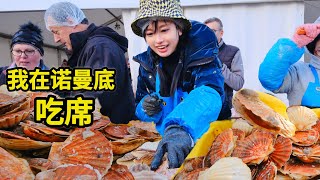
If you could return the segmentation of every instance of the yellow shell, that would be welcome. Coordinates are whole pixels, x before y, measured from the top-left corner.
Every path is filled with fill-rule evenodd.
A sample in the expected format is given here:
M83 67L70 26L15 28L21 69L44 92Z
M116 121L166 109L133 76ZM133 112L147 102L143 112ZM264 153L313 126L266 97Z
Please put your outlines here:
M315 125L317 120L318 120L317 116L314 111L306 107L302 106L292 106L287 108L287 113L289 117L289 119L296 127L298 131L302 131L306 130L311 129L312 126Z

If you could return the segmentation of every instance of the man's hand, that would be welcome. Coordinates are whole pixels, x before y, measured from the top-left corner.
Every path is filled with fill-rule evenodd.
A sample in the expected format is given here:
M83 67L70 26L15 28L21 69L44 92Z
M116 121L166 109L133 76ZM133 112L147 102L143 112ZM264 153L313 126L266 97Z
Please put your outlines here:
M151 168L152 170L156 170L160 165L162 163L162 159L165 153L168 152L169 169L170 168L176 168L180 167L184 160L191 150L192 148L192 140L189 134L179 126L177 125L171 125L166 128L164 135L158 146L155 156L151 164Z

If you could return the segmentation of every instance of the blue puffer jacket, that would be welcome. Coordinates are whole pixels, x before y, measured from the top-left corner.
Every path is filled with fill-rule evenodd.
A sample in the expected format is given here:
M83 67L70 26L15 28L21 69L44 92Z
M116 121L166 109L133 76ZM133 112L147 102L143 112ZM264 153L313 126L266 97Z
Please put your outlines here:
M218 50L217 40L213 32L205 25L195 21L191 21L192 25L192 29L188 32L186 44L184 44L184 59L182 60L183 66L180 76L177 88L190 94L183 101L173 108L171 112L165 117L159 117L162 119L156 121L158 130L162 135L165 128L172 124L177 124L183 127L192 137L196 141L209 128L209 124L217 119L220 111L224 95L224 80L221 71L222 64L221 63L217 56ZM154 117L150 117L144 113L141 103L144 97L150 93L156 93L156 69L151 54L150 46L147 51L132 58L140 64L137 89L136 94L136 106L137 104L136 114L141 121L154 121Z

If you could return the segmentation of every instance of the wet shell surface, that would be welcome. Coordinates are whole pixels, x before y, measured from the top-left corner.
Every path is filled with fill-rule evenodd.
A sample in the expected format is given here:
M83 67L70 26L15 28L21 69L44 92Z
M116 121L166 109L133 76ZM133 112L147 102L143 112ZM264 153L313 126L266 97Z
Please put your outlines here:
M212 165L221 158L230 156L232 152L235 147L236 138L234 138L232 129L231 128L229 129L224 131L220 134L217 137L214 141L206 157L206 165L207 163L211 166Z
M273 162L274 162L277 167L277 168L281 168L289 159L292 153L292 142L289 138L285 138L285 137L279 135L276 140L274 145L274 149L276 149L269 155L269 159Z
M110 169L109 169L107 174L101 179L106 180L113 180L111 179L118 180L135 180L135 179L132 174L129 170L127 166L115 164L113 165L112 165Z
M287 120L281 115L265 104L259 99L258 93L252 90L248 89L242 89L237 92L233 98L233 104L237 112L245 119L249 121L252 125L272 131L280 134L286 137L292 137L295 133L295 126L291 122Z
M43 171L37 174L35 179L38 180L47 180L51 179L58 180L62 179L65 180L85 179L101 179L101 176L99 172L89 165L81 165L65 164L67 165L62 165L54 169Z
M226 157L219 160L213 165L208 169L199 173L199 180L224 180L229 179L246 180L251 179L251 171L249 167L240 159L236 157Z
M111 167L113 156L111 145L109 141L101 132L97 131L92 131L86 128L87 129L77 129L62 143L60 143L56 146L54 142L49 155L49 160L59 165L62 164L88 164L99 171L103 177L107 172L110 167Z
M260 164L264 159L268 157L268 155L272 153L274 150L273 146L274 136L272 133L266 131L260 130L255 130L255 131L243 140L237 141L236 147L235 148L232 154L233 157L237 157L243 160L244 163L253 164Z
M35 177L31 170L27 161L23 159L17 158L12 155L2 148L0 146L0 176L1 178L0 179L22 179L31 180Z
M304 106L292 106L287 108L287 112L289 119L296 127L298 131L303 131L311 129L312 126L315 125L318 119L317 116L314 111L311 110L311 109Z

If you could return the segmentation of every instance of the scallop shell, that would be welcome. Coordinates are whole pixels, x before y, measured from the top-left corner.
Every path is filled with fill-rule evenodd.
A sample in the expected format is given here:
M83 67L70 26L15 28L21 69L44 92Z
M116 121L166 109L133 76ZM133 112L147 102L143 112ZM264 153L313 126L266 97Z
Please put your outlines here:
M249 121L253 125L257 127L263 128L280 134L286 137L292 137L295 132L295 126L291 122L287 120L281 115L268 106L259 99L259 94L252 90L246 89L242 89L237 92L233 98L233 104L237 112L239 112L243 118Z
M0 116L0 129L3 129L15 126L16 125L21 121L27 118L29 115L31 111L30 109L25 109L27 110L21 110L17 112L11 114L7 114L2 116Z
M137 148L143 144L143 143L147 141L144 139L124 139L120 140L114 141L111 142L112 148L112 152L117 155L124 154L133 150Z
M306 107L302 106L292 106L288 108L287 109L287 113L289 117L289 119L296 127L298 131L302 131L311 129L312 126L315 125L318 119L316 114L310 109Z
M283 174L278 172L276 176L275 180L292 180L292 178L290 176L286 175Z
M216 139L214 141L207 155L205 160L206 164L209 164L209 168L212 165L221 158L230 156L232 152L235 147L236 138L234 138L232 129L227 129L218 135Z
M90 127L90 129L95 130L99 130L103 129L108 126L111 122L109 118L106 116L101 115L101 117L99 117L99 119L93 121L93 123Z
M51 143L49 142L36 141L31 139L20 136L8 131L5 131L1 130L0 133L0 146L6 148L16 150L29 150L46 148L51 146Z
M176 175L174 179L175 180L193 180L198 179L200 172L207 170L209 168L205 167L207 168L202 168L196 169L190 172L181 172Z
M110 180L114 179L121 180L135 180L135 179L132 174L127 167L127 166L115 164L111 166L111 169L109 169L107 174L101 179L106 180Z
M246 136L246 133L244 131L237 129L232 129L233 133L233 136L238 140L244 140Z
M270 154L274 151L273 144L274 140L274 136L272 133L265 131L260 130L256 130L251 134L243 140L237 142L236 146L232 154L233 157L238 157L243 160L244 163L253 164L259 164Z
M4 113L0 113L2 115L10 114L23 110L30 108L30 102L31 98L25 95L19 95L11 100L12 104L9 105L1 108L1 112L5 112Z
M106 137L108 137L110 139L115 140L122 139L126 136L130 134L129 133L128 130L129 126L125 124L112 124L112 123L110 124L102 130L105 132Z
M237 119L237 121L236 119L232 125L232 129L238 129L244 132L245 132L246 137L247 136L252 132L253 128L246 120L241 119Z
M269 155L269 159L273 162L274 162L277 167L277 168L281 168L289 159L291 155L292 151L292 142L289 138L281 137L283 136L278 136L275 142L274 147L275 150Z
M56 146L54 142L49 155L49 160L59 165L62 164L88 164L99 171L103 177L111 166L113 158L112 147L111 149L111 144L107 138L103 134L98 131L91 131L87 129L77 129L62 143L60 143Z
M130 134L137 138L145 139L151 141L157 141L161 140L161 137L159 133L156 133L148 131L136 126L129 126L127 130L129 133Z
M293 156L297 156L300 160L304 162L309 163L316 162L314 161L320 160L320 146L319 144L315 144L315 145L308 147L303 147L293 146L293 152L292 154Z
M226 157L219 160L207 170L200 172L198 180L224 180L229 179L246 180L251 179L251 172L249 167L240 159L236 157Z
M313 129L319 132L320 134L320 121L319 119L313 127L312 125L312 129Z
M256 174L254 179L257 180L268 180L275 179L277 173L277 169L276 165L272 162L271 161L267 161L259 165L259 169L257 173Z
M295 179L310 179L320 174L320 163L304 163L297 160L293 158L290 158L287 162L281 170L280 168L280 172L284 174L288 174L291 177Z
M139 158L134 159L133 162L137 164L145 164L150 166L155 155L155 152L147 152L146 154Z
M297 131L295 135L291 138L294 144L301 146L310 146L316 143L319 139L319 132L313 129L309 129L311 130L303 131Z
M133 120L129 122L130 127L131 126L138 127L149 132L151 132L157 134L158 134L158 131L157 131L154 123L147 122L143 122L138 120Z
M31 170L27 161L23 159L17 158L12 155L0 147L0 171L0 175L1 179L34 179L35 176L34 175Z
M200 156L202 157L197 157L189 159L186 159L183 164L183 168L182 171L189 172L193 171L197 169L202 168L204 167L204 163L203 162L205 158L204 156Z
M52 179L57 180L63 179L64 180L84 179L101 179L101 176L99 172L89 165L81 165L65 164L67 165L62 165L54 169L43 171L37 174L35 179L38 180Z

